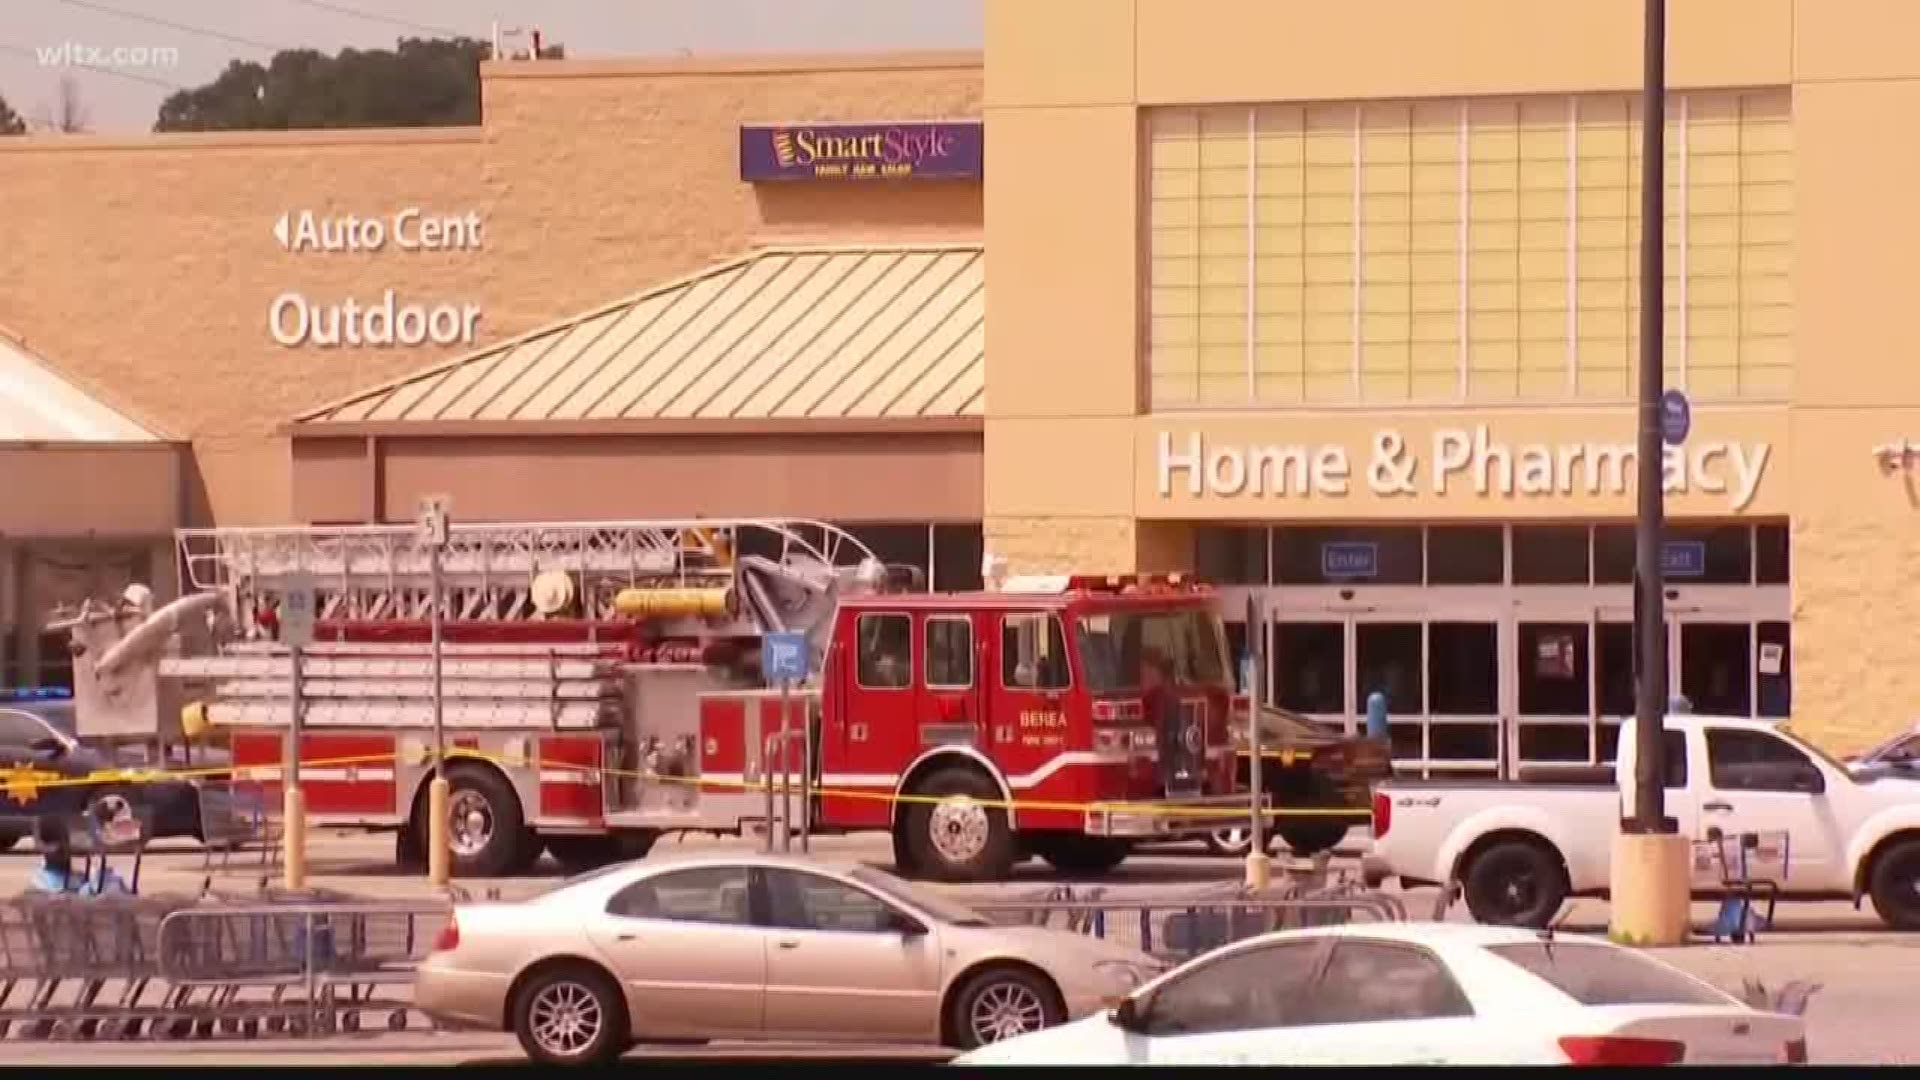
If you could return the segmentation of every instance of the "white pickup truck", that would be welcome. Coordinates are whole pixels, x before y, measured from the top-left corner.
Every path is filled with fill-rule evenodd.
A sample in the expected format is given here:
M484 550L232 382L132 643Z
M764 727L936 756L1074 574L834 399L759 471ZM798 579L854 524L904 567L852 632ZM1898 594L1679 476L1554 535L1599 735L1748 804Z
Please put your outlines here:
M1872 899L1881 920L1895 929L1920 930L1920 772L1856 772L1773 722L1675 714L1666 719L1666 811L1686 837L1787 834L1784 880L1777 881L1781 896L1808 899ZM1631 720L1621 728L1617 768L1544 770L1509 781L1389 781L1376 786L1372 804L1374 840L1366 875L1375 883L1394 877L1406 885L1458 883L1470 912L1478 922L1545 927L1569 895L1603 895L1608 891L1612 842L1634 779L1634 734Z

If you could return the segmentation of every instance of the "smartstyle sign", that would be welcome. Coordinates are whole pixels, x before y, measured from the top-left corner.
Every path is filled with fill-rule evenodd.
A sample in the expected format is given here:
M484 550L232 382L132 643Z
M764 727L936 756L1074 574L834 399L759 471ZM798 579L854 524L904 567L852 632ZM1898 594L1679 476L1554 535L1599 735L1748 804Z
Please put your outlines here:
M316 301L295 290L274 296L267 313L268 332L276 344L286 348L399 347L475 345L482 308L471 302L403 301L388 287L372 298ZM479 251L483 246L483 219L478 211L436 212L410 206L386 214L320 213L311 210L285 211L274 221L271 233L284 251L297 254L460 252Z
M983 175L984 139L980 121L788 124L743 126L740 130L740 178L749 182L809 180L978 179Z
M1364 470L1358 476L1346 447L1339 445L1240 445L1212 442L1196 431L1179 436L1164 431L1157 434L1157 490L1163 499L1180 490L1193 497L1345 497L1358 482L1379 498L1468 491L1480 496L1625 495L1635 475L1636 449L1631 443L1582 442L1510 444L1492 439L1487 425L1432 431L1430 445L1418 448L1395 429L1375 431ZM1664 487L1668 494L1700 493L1723 496L1730 511L1746 510L1757 494L1772 450L1769 444L1702 441L1664 448Z

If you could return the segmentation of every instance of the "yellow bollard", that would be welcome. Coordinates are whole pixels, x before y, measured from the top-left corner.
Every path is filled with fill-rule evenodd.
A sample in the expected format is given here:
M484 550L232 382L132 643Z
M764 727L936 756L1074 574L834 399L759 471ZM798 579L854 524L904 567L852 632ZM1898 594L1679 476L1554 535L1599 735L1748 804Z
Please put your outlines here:
M1687 836L1674 834L1634 834L1616 833L1612 844L1609 936L1619 943L1637 946L1671 946L1687 944L1691 930L1691 841Z
M1266 890L1271 884L1271 865L1269 857L1262 851L1255 850L1250 852L1246 859L1246 870L1245 885L1249 891L1258 892Z
M450 785L444 777L436 776L429 785L427 842L428 846L429 882L436 887L445 887L450 883L452 866L448 812Z
M304 890L306 881L306 829L304 791L297 786L289 785L284 789L283 808L283 846L284 886L291 891Z

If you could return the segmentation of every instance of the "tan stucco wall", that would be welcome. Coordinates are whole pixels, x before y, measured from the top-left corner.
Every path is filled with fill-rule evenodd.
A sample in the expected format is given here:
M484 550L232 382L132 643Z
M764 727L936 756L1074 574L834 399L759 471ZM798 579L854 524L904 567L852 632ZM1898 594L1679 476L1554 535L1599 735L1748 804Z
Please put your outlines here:
M194 442L196 517L219 524L283 523L291 512L288 449L271 431L298 412L468 349L464 347L286 349L269 337L266 314L275 295L294 289L319 302L376 298L389 286L406 299L478 303L480 346L633 293L737 252L759 239L977 238L981 219L980 185L955 183L747 185L738 181L738 128L742 123L813 119L886 120L977 116L982 75L976 54L904 54L884 57L787 58L776 61L551 62L486 65L483 127L469 130L0 139L0 320L82 383L102 386L146 421ZM288 253L270 231L284 211L389 214L410 204L435 212L482 214L484 248L471 252Z
M1149 415L1143 381L1145 307L1143 110L1154 106L1442 98L1638 89L1642 5L1605 0L1357 0L1341 4L1274 4L1253 0L1057 0L1040 10L1022 0L987 0L987 124L995 159L986 183L991 321L985 458L989 549L1025 570L1157 568L1182 553L1191 522L1206 520L1511 520L1629 516L1628 493L1554 493L1491 498L1464 486L1381 499L1368 490L1365 472L1375 431L1398 430L1414 448L1428 448L1435 428L1486 425L1506 442L1632 442L1631 411L1541 403L1500 408L1248 410ZM1897 0L1688 0L1670 5L1670 85L1682 89L1790 87L1794 100L1794 388L1781 402L1697 410L1692 441L1766 442L1771 455L1754 499L1739 508L1697 492L1671 498L1674 516L1792 518L1796 722L1835 748L1857 747L1920 714L1920 606L1907 586L1920 572L1920 483L1882 474L1872 448L1905 437L1920 441L1920 331L1906 314L1920 285L1920 206L1910 194L1920 152L1905 134L1920 106L1920 59L1899 45L1920 33L1920 7ZM1348 449L1354 484L1346 496L1198 498L1158 492L1156 441L1162 430L1246 445L1336 444Z

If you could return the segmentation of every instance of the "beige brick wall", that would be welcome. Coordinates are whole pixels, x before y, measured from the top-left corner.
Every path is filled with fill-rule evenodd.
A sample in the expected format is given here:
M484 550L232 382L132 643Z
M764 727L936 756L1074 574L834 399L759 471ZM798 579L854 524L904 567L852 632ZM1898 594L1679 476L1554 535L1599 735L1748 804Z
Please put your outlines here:
M1138 569L1138 523L1127 517L1083 518L1055 517L989 517L984 524L986 553L1005 557L1009 574L1128 573Z
M288 451L274 428L299 412L465 351L463 347L285 349L267 333L268 305L282 291L297 291L318 302L377 298L389 286L403 299L480 303L482 345L626 296L734 254L757 240L978 236L982 214L979 185L945 183L751 186L737 180L737 127L746 122L811 119L886 120L977 115L982 83L977 55L907 54L893 57L625 63L575 61L489 65L484 75L485 121L479 129L0 139L0 322L85 385L148 423L194 441L202 516L220 524L284 522L290 507ZM386 214L407 206L483 214L485 248L478 252L287 253L272 236L273 221L284 211Z
M1861 520L1801 520L1794 522L1792 541L1794 558L1793 665L1794 725L1828 750L1843 753L1867 748L1920 718L1920 635L1912 632L1913 591L1888 584L1920 581L1920 535Z

